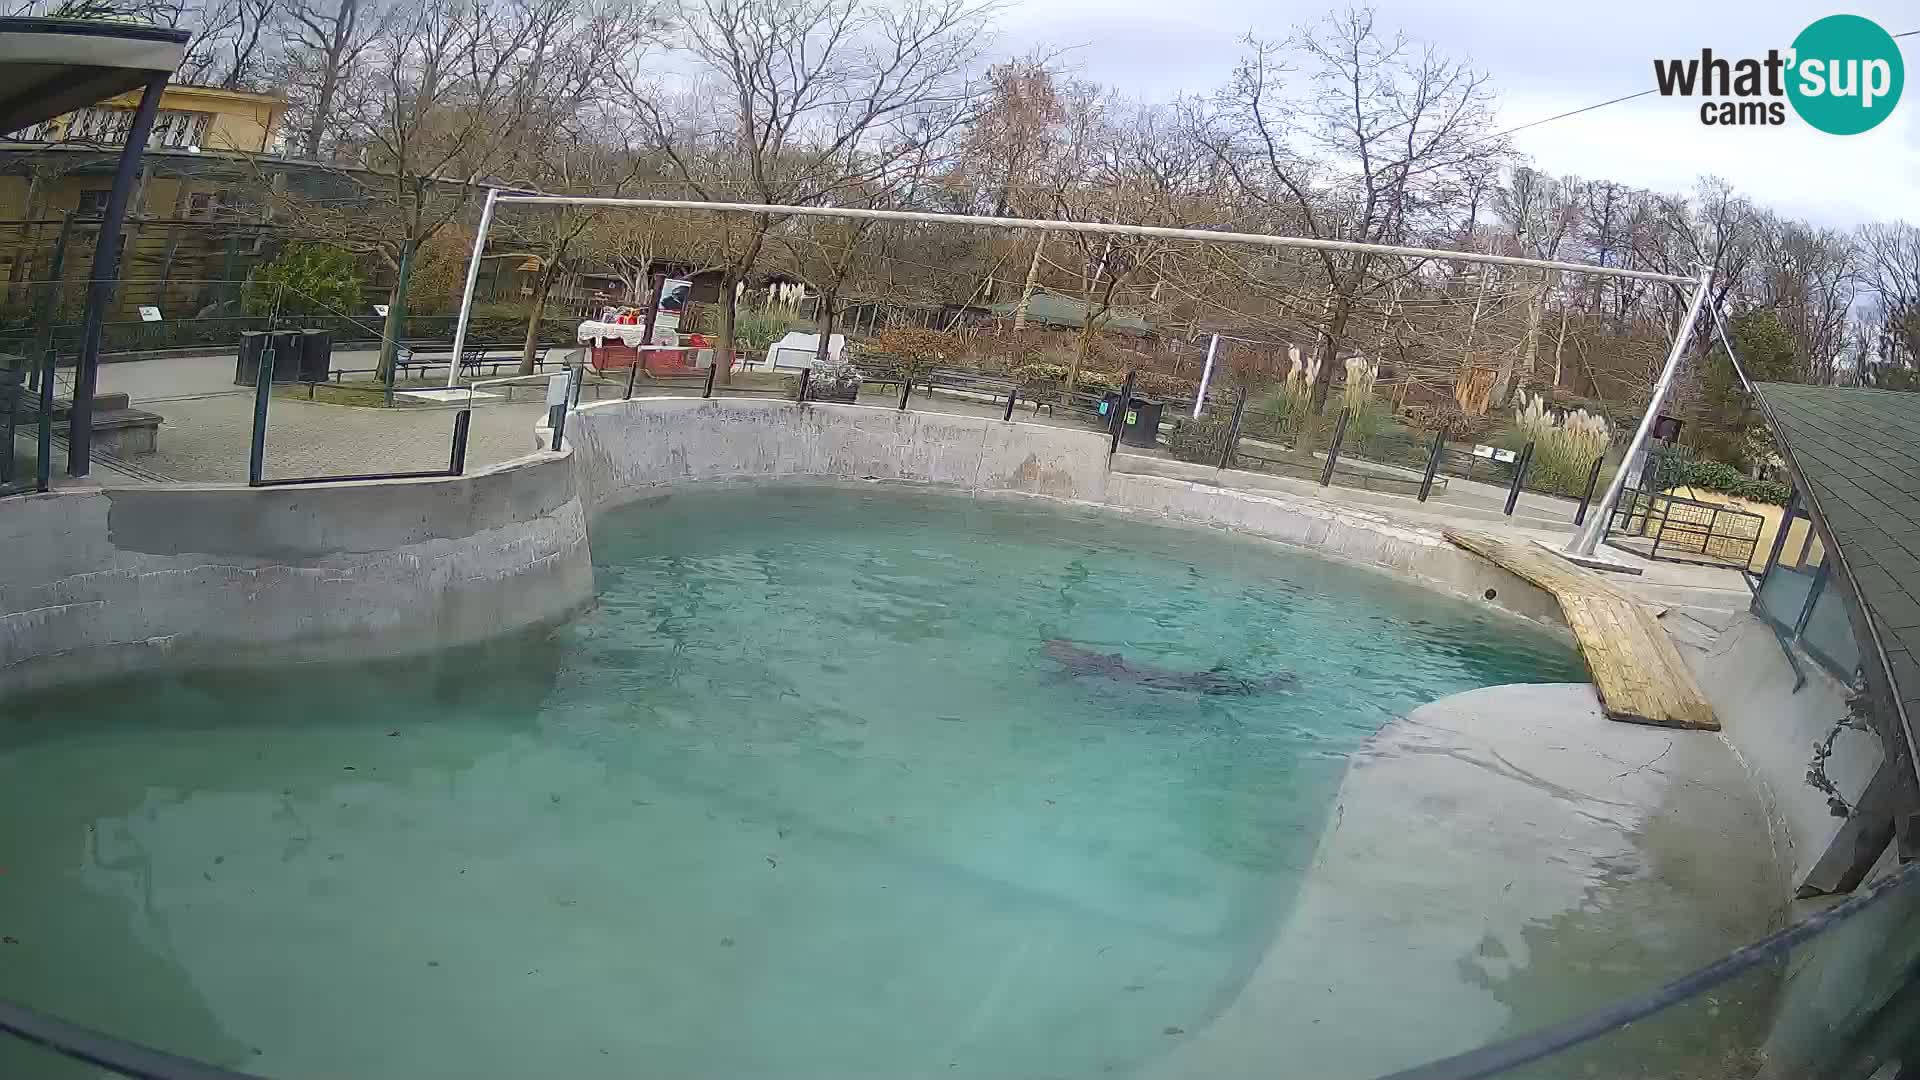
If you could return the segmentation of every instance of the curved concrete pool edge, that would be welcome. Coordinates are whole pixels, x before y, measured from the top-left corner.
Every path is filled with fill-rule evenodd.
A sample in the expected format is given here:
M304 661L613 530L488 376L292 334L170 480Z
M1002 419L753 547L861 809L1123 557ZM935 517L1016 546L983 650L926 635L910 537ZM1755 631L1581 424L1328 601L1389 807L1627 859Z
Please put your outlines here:
M848 405L761 399L636 398L586 404L568 419L567 431L585 505L591 515L686 485L723 481L874 480L919 482L983 495L1040 496L1187 524L1221 528L1298 547L1342 562L1391 572L1398 577L1566 633L1559 607L1549 594L1497 566L1452 547L1439 533L1400 526L1382 515L1293 498L1283 493L1238 491L1177 478L1109 470L1106 434L986 418Z
M0 528L0 694L156 667L196 668L294 660L368 659L417 653L470 643L557 619L592 601L593 585L587 522L567 453L541 453L457 477L271 487L178 484L67 490L10 500Z

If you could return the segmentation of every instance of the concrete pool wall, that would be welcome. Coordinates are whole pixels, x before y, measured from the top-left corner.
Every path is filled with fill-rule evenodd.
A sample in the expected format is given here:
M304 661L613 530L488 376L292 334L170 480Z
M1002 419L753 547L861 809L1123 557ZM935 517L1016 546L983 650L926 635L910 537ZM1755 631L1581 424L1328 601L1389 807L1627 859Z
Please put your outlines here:
M191 669L288 660L366 659L423 652L469 643L565 616L594 596L588 522L598 512L688 483L804 479L921 482L986 495L1043 497L1266 537L1399 576L1557 628L1558 609L1545 593L1427 533L1398 527L1381 515L1163 477L1109 472L1108 437L1100 432L963 416L778 400L654 398L590 404L568 418L566 447L456 477L268 487L169 484L71 489L8 500L0 535L0 694L152 667Z
M585 503L591 514L660 493L677 485L719 481L802 479L915 481L975 492L1043 496L1265 537L1348 562L1383 569L1466 600L1563 630L1558 605L1546 592L1426 531L1408 529L1365 511L1212 486L1187 479L1109 471L1109 439L1104 433L982 418L858 406L759 399L650 398L601 402L584 406L568 419L566 430Z
M145 668L226 666L259 661L362 659L433 650L490 638L516 628L562 617L592 599L593 587L586 518L566 455L548 453L457 477L282 487L172 485L66 490L8 500L0 530L0 693Z

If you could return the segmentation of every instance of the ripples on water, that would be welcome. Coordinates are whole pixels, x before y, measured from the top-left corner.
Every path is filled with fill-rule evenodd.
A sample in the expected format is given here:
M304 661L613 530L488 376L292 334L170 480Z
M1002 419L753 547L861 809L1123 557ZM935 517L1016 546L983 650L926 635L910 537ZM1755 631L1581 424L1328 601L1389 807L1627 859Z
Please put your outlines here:
M1366 572L1250 541L1056 509L874 487L740 490L679 495L595 522L599 606L567 626L429 660L133 681L8 706L0 744L0 931L19 940L0 954L0 993L162 1047L277 1076L1087 1076L1130 1071L1230 1001L1285 915L1351 751L1385 722L1423 702L1478 685L1583 678L1572 650L1544 634ZM1040 648L1056 638L1166 670L1297 676L1292 692L1208 697L1067 675ZM45 1060L8 1070L20 1048L0 1045L0 1075L49 1075Z

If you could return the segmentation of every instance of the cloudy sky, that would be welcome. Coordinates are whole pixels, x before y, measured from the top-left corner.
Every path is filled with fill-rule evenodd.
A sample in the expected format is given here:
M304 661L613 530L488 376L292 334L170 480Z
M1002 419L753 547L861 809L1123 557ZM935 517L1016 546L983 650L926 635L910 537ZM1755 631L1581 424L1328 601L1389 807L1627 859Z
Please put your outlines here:
M1843 7L1779 0L1614 0L1578 5L1536 0L1377 0L1378 24L1467 57L1491 74L1499 95L1501 127L1512 127L1652 87L1652 59L1696 55L1704 45L1728 57L1763 56L1768 47L1783 48L1813 19L1843 11L1867 16L1892 33L1920 29L1920 5L1911 0L1851 0ZM1920 36L1902 39L1910 84L1893 116L1869 133L1846 137L1823 135L1790 115L1786 127L1720 128L1700 125L1697 104L1651 96L1517 133L1516 145L1550 173L1605 178L1664 191L1688 191L1699 174L1722 175L1753 198L1782 212L1841 227L1876 219L1920 220L1920 87ZM1003 49L1018 53L1033 45L1075 46L1066 58L1087 77L1145 99L1212 90L1230 73L1242 34L1284 38L1294 24L1323 15L1333 0L1024 0L1003 17Z

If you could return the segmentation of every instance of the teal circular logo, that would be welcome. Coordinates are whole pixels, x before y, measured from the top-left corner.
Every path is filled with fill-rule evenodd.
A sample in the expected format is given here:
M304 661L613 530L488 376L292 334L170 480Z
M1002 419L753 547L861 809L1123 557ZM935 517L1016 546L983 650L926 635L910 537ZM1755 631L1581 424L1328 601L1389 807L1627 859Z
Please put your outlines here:
M1823 132L1840 135L1860 134L1880 124L1892 111L1900 97L1904 82L1903 59L1898 45L1889 33L1871 20L1855 15L1834 15L1820 19L1803 30L1793 42L1794 58L1787 86L1788 98L1802 119Z

